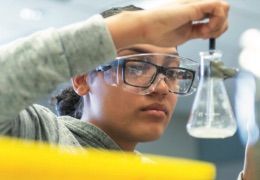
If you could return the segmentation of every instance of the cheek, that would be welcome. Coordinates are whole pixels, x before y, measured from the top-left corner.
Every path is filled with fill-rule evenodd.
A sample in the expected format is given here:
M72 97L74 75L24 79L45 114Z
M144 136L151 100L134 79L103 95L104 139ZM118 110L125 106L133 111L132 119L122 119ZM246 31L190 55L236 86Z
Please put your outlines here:
M120 89L120 88L107 85L101 78L99 78L92 84L91 88L91 92L90 96L91 106L92 111L99 120L112 121L122 121L122 119L125 119L132 113L130 108L128 107L133 107L134 105L133 101L130 99L132 99L132 95Z
M176 106L178 99L178 95L174 94L169 94L171 95L167 98L168 100L169 107L171 107L170 118L171 119Z
M178 95L175 94L174 93L170 99L171 99L171 104L173 108L174 110L177 103L178 99Z

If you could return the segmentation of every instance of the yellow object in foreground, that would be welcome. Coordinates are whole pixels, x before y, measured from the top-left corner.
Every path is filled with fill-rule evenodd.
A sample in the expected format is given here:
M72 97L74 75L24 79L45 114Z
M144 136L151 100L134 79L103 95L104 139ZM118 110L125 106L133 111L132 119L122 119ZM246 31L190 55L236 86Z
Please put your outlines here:
M94 180L100 179L105 180L125 179L134 180L168 180L172 179L177 180L211 180L215 178L215 166L209 163L177 158L171 158L159 156L144 155L150 161L144 160L141 156L130 153L103 151L91 149L85 150L69 147L63 148L40 143L34 143L26 141L16 140L5 138L0 138L0 180L50 180L54 179L71 180L85 179Z

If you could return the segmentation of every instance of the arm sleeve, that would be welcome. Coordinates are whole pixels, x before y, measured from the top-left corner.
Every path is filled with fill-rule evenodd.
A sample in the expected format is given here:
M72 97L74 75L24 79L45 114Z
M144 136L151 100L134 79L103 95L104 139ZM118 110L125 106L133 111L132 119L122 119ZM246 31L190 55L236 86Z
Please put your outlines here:
M50 29L36 33L27 38L23 38L0 48L0 130L0 134L4 134L11 131L13 121L20 111L40 98L45 96L51 92L59 84L66 81L72 76L80 73L84 73L93 68L97 65L104 62L115 58L116 54L116 50L109 32L103 19L100 15L96 15L86 21L75 24L59 29Z
M76 146L81 147L78 141L70 131L64 124L60 119L58 119L56 115L47 108L40 105L34 104L22 110L12 123L12 127L10 133L5 134L7 135L24 139L31 140L47 142L51 144L56 144L75 147ZM71 121L74 118L68 117L59 117L62 118L70 118Z

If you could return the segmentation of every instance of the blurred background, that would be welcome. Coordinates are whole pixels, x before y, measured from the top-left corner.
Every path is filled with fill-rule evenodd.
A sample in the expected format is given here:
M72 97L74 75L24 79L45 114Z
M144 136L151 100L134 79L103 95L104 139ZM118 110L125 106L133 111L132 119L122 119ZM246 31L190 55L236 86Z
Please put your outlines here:
M188 135L186 129L186 125L194 98L194 94L189 96L179 98L179 101L172 120L165 134L160 140L150 143L140 144L137 149L142 152L169 156L180 157L202 160L212 162L217 165L217 179L222 180L229 180L236 179L238 173L242 170L244 154L244 145L247 139L246 126L243 119L237 117L239 129L234 136L230 138L213 140L211 139L197 139ZM18 38L49 27L59 27L76 22L84 20L93 15L101 12L112 7L122 6L132 4L145 8L153 8L165 2L162 0L158 1L152 0L99 0L95 1L77 0L8 0L0 0L0 20L1 24L0 31L0 46ZM241 50L241 36L247 29L254 28L260 29L260 13L259 9L260 5L260 0L229 0L231 7L229 21L230 22L229 29L224 35L217 40L217 48L223 52L223 60L226 66L240 68L238 61ZM237 91L237 87L243 83L241 79L247 81L256 79L248 72L242 69L240 75L236 78L224 81L226 86L234 112L241 111L238 106L236 103L244 104L244 107L248 107L247 102L247 96L241 96L241 92ZM193 40L179 47L179 52L182 56L194 59L199 61L199 52L204 51L208 49L208 41L202 40ZM49 102L50 96L43 100L39 103L49 106ZM260 106L259 100L255 100L257 118ZM245 112L247 118L247 113L254 113L254 109L250 112ZM260 92L258 91L257 97L260 97ZM251 85L245 85L251 89ZM246 93L254 93L250 91ZM259 80L255 82L259 83Z

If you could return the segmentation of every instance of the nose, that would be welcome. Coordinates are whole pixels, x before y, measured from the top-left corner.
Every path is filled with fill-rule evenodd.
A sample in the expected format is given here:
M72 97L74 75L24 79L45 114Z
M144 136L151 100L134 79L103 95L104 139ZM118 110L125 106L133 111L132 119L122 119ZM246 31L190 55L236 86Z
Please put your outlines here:
M163 75L159 75L161 76L157 77L157 79L152 86L153 86L152 88L152 92L150 93L155 94L165 95L169 93L170 93L169 90L169 88L166 82L166 77Z

